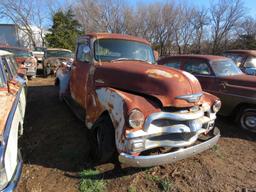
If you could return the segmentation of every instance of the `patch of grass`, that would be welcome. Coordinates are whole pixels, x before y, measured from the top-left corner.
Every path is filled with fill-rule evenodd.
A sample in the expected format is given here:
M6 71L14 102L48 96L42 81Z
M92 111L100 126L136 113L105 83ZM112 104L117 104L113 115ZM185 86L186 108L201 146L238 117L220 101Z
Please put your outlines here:
M224 158L224 157L220 150L220 146L217 144L218 145L214 145L212 148L212 152L213 151L216 153L217 157L218 157L223 160Z
M148 175L148 179L157 184L157 185L161 191L168 192L171 190L172 186L172 185L171 181L167 178L162 178L158 176L152 175Z
M137 192L136 187L132 185L133 186L129 186L128 188L128 192Z
M80 173L81 179L79 188L80 192L101 192L105 191L106 187L106 185L105 181L100 178L100 172L96 170L94 170L88 169L90 170L85 170Z

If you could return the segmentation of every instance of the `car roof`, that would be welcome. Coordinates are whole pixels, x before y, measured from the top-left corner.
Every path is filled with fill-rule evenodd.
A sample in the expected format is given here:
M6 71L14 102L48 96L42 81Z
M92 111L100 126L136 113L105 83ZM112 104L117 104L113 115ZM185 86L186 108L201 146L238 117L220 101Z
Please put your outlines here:
M126 40L135 41L150 45L150 44L147 40L142 38L136 37L129 35L124 34L110 33L90 33L86 35L80 37L79 39L83 39L85 37L89 37L87 36L93 37L97 39L122 39Z
M15 47L7 45L1 45L0 43L0 49L6 49L13 50L17 50L30 51L29 49L20 47Z
M256 56L256 50L247 50L238 49L234 50L228 50L223 52L226 53L236 53L245 54L253 56Z
M192 55L186 54L188 55L177 55L169 56L165 56L160 60L167 58L184 58L197 59L201 59L210 60L208 61L213 60L224 60L228 59L227 57L214 55L200 55L194 54L196 55Z
M55 51L53 50L58 51L66 51L73 52L71 50L60 48L47 48L47 51L52 51L50 50Z
M0 56L13 55L13 53L3 50L0 50Z

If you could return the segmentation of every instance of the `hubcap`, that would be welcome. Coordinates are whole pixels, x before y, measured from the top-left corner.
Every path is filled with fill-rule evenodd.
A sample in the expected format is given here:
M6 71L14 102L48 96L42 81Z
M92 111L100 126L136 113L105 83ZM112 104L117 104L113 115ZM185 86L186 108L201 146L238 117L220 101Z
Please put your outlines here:
M248 116L245 118L245 122L246 126L250 127L251 128L255 128L256 126L256 117L254 116Z

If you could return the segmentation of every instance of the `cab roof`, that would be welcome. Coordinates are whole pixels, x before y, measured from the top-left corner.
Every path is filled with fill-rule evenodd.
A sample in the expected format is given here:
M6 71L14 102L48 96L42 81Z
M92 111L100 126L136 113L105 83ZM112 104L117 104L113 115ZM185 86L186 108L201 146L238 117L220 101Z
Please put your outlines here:
M3 50L0 50L0 56L13 55L13 53Z
M150 45L150 44L147 40L142 38L136 37L129 35L124 34L110 33L90 33L86 35L80 37L79 39L82 39L89 36L89 37L99 39L122 39L126 40L135 41Z
M223 52L226 53L233 53L244 54L254 56L256 56L256 50L247 50L238 49L234 50L228 50Z
M71 50L60 48L47 48L47 51L66 51L73 52Z

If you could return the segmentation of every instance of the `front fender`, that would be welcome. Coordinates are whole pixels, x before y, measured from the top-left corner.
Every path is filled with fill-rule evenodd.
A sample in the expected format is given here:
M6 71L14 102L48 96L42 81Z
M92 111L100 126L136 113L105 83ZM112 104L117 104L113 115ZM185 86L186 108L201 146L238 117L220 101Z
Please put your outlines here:
M97 88L94 94L90 94L88 99L89 99L87 107L86 120L86 126L90 129L96 121L103 113L107 111L112 121L115 131L116 145L119 152L126 150L124 144L125 138L125 134L127 130L131 130L127 122L128 116L131 110L136 109L134 108L141 110L144 114L145 117L154 112L160 111L159 107L153 102L148 100L148 99L141 96L129 93L112 88Z

